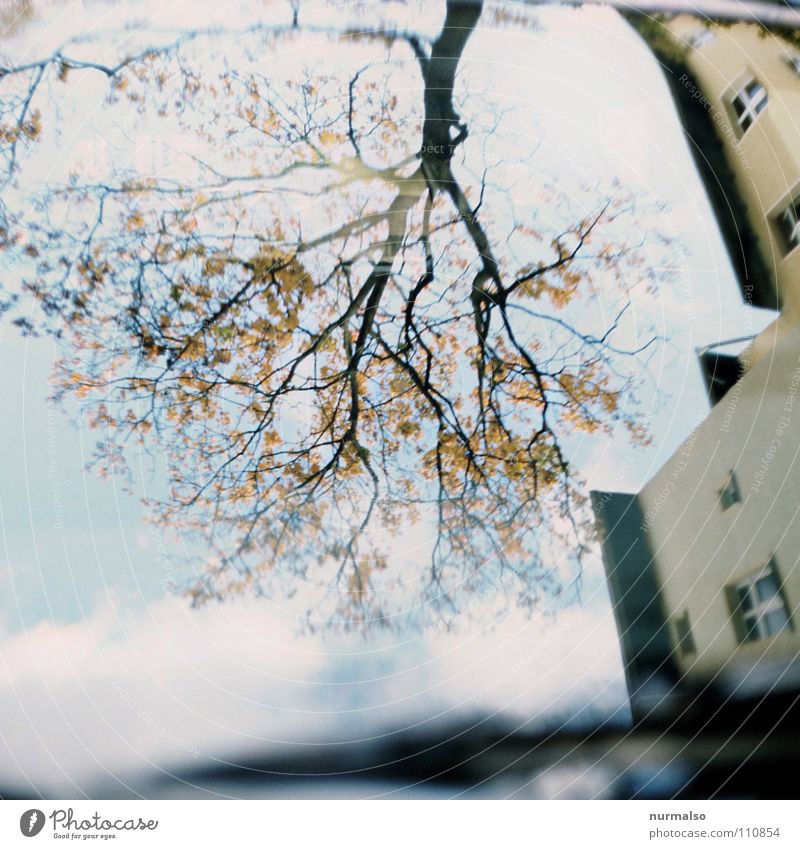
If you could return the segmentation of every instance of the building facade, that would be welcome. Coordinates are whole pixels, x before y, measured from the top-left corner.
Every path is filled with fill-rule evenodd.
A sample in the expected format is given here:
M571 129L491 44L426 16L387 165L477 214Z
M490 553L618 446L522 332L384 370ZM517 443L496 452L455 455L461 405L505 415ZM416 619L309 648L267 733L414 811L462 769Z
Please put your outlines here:
M754 305L779 310L777 320L754 341L748 352L751 364L770 352L774 344L800 322L800 219L800 38L797 45L748 22L712 27L692 16L678 16L666 26L679 60L672 73L679 73L676 86L706 111L729 168L731 185L725 187L747 219L738 221L738 245L731 245L732 250L751 254L742 259L752 271L742 283L744 300Z
M685 121L688 108L702 107L727 165L724 191L708 186L720 216L720 202L738 210L738 223L748 231L741 282L743 298L755 305L775 307L778 317L737 356L718 353L711 345L699 355L713 408L640 493L592 493L635 717L645 716L668 691L713 687L726 696L749 696L800 688L800 227L800 49L750 23L709 28L694 18L681 15L664 25L673 46L672 88Z

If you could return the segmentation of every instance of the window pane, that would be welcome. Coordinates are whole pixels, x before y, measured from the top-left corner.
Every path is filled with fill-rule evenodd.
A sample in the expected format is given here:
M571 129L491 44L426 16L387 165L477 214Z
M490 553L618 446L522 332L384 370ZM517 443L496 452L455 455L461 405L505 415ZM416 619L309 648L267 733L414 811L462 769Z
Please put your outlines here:
M741 500L735 475L732 471L728 481L720 493L720 498L721 506L723 510L727 509Z
M759 629L759 622L757 618L753 617L745 617L744 622L745 634L744 639L747 641L756 641L761 638L761 633Z
M779 585L776 576L772 573L762 577L757 581L756 586L757 595L760 602L766 602L779 595Z
M800 223L797 218L800 218L797 201L794 201L782 212L776 217L775 221L778 229L784 241L787 250L791 250L794 247L800 244Z
M738 123L744 132L751 126L757 116L765 107L768 101L767 92L763 85L755 80L751 80L736 94L731 103L737 118Z
M786 629L789 625L789 621L787 611L782 607L766 614L763 619L764 629L768 635L774 635Z
M739 599L739 603L743 612L753 610L754 604L751 592L749 586L741 586L737 588L737 592Z
M677 639L677 644L680 650L682 656L684 656L696 653L696 649L691 629L688 611L681 616L677 618L675 623Z
M779 215L776 220L777 225L783 239L787 247L791 247L795 242L795 234L797 230L797 221L794 207L790 207Z
M790 230L789 241L795 245L800 244L800 213L796 205L793 203L787 211L786 215L790 225Z

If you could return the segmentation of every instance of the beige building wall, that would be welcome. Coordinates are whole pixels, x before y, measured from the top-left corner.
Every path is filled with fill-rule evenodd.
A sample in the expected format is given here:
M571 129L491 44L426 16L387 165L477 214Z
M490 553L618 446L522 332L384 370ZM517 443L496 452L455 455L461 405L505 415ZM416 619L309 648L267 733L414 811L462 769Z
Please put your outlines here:
M800 402L800 327L788 334L737 383L639 494L640 503L655 562L656 577L661 585L671 638L678 645L678 618L687 612L696 654L674 654L682 675L706 681L720 674L737 676L757 662L761 672L772 668L779 674L797 660L800 652ZM792 620L792 629L754 642L739 642L725 589L765 566L774 557ZM734 471L742 501L723 509L719 492Z
M763 32L756 24L743 23L712 28L713 38L695 47L689 46L690 40L704 29L704 24L696 18L680 15L669 24L676 41L685 52L683 59L707 103L736 181L736 188L749 210L750 225L756 235L762 254L773 275L771 283L780 298L781 315L751 346L749 354L751 364L769 353L776 341L800 324L800 247L788 253L773 220L790 200L800 198L800 74L791 64L791 59L800 55L800 51L775 35ZM736 122L731 101L738 88L749 77L755 78L767 90L768 102L753 124L743 134Z
M671 40L688 72L687 91L709 111L736 185L725 188L740 196L772 280L765 281L767 290L778 293L781 314L743 353L745 373L635 498L636 510L625 510L625 496L609 503L620 508L603 519L604 493L596 494L595 503L604 536L604 559L614 600L624 615L618 622L635 624L647 600L611 577L628 574L645 558L647 576L658 592L659 623L652 636L686 681L737 688L740 694L764 693L772 687L800 689L800 246L788 251L774 220L792 199L800 202L800 74L790 62L800 51L751 23L710 28L714 36L693 40L706 26L700 19L681 14L669 22ZM755 639L746 639L746 618L738 607L737 587L767 569L774 569L780 584L780 613L789 615L789 627L769 637L767 628ZM752 78L766 88L768 102L748 129L741 131L732 106L733 96ZM627 664L634 664L641 647L621 633ZM645 539L640 557L627 564L631 549ZM731 475L736 479L736 498L729 498ZM778 598L767 593L770 606Z

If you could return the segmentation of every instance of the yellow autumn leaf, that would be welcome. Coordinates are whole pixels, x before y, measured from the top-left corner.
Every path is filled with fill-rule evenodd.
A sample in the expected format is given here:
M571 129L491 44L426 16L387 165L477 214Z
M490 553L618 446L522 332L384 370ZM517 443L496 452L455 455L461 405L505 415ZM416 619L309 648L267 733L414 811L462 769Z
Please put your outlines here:
M328 129L324 129L320 134L319 140L321 145L326 147L330 147L340 142L342 137L337 133Z

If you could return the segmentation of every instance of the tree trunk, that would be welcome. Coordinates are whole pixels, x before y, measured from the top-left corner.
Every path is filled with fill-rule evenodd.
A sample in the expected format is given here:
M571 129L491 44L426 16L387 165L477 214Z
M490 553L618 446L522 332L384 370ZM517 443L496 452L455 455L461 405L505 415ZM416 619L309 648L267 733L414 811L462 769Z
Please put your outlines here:
M453 90L457 68L464 48L482 13L483 0L449 0L445 19L441 33L433 45L431 55L423 64L425 118L423 128L422 159L429 167L429 172L438 173L442 163L449 162L456 148L466 137L466 127L462 125L453 104Z

